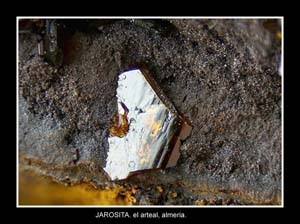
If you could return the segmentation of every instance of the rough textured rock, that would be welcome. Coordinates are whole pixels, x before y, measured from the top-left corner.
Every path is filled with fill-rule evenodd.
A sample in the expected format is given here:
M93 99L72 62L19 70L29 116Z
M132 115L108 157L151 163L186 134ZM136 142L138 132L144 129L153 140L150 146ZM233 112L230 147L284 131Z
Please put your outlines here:
M161 171L157 170L135 176L118 184L137 185L136 196L138 204L281 204L281 78L278 74L281 50L280 40L265 24L265 20L118 20L112 23L100 24L97 30L91 32L76 30L65 39L65 64L61 67L50 66L37 56L34 34L19 34L19 149L20 165L30 169L34 169L63 181L65 176L69 176L72 181L79 181L85 178L92 180L102 187L112 185L105 176L102 170L106 158L108 129L117 110L115 97L118 73L132 65L146 64L153 76L177 109L188 117L194 127L190 136L180 147L181 156L176 167ZM163 191L157 191L157 186L162 186Z

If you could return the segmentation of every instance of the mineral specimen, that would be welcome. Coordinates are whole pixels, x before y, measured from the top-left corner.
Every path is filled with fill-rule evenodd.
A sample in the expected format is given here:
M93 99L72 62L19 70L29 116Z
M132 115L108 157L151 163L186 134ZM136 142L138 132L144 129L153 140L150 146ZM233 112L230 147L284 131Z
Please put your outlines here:
M119 75L117 94L118 113L114 118L114 123L110 129L110 136L108 139L109 149L106 161L106 165L104 169L112 180L118 180L125 179L132 175L145 170L175 166L179 157L179 152L180 140L184 140L190 134L191 128L184 116L179 114L172 104L163 93L154 80L145 69L132 69L124 72Z

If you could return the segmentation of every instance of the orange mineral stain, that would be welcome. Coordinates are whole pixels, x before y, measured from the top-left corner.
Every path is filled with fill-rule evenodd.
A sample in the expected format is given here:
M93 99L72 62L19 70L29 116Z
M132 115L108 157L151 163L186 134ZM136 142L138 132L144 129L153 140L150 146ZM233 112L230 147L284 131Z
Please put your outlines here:
M122 195L119 193L125 190L121 186L117 186L111 189L95 189L91 184L87 183L83 183L77 184L73 186L67 186L62 183L58 183L54 181L50 178L42 177L30 171L19 171L19 205L131 205L135 201L133 197L131 192L126 191L126 194Z
M110 129L110 135L113 136L123 137L128 133L129 127L129 123L127 118L128 110L125 110L124 114L118 114L113 118L114 122Z

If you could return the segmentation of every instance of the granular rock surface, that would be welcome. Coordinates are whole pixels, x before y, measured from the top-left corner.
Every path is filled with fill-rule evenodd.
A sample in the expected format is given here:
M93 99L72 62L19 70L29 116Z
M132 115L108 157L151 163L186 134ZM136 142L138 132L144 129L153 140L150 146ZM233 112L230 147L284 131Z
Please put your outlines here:
M141 64L146 65L154 78L177 109L191 121L193 128L190 137L183 142L180 148L181 156L176 167L160 170L155 170L134 176L117 184L135 187L136 204L175 204L203 205L210 204L281 204L281 140L281 78L279 71L281 52L280 25L279 21L230 19L224 20L193 19L145 20L128 19L99 23L95 29L77 29L75 22L66 22L73 30L64 38L64 62L62 66L54 66L47 63L38 55L35 35L29 33L19 34L19 156L20 166L37 171L42 175L51 176L62 182L68 176L68 180L75 183L87 179L94 181L99 188L114 186L103 173L108 147L108 130L117 111L116 100L116 93L118 74L128 67Z

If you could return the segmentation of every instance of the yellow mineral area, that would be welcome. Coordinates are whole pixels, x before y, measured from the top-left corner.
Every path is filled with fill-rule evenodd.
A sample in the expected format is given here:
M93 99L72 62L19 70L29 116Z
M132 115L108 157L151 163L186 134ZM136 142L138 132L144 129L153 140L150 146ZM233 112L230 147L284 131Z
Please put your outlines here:
M30 171L20 170L19 175L19 205L131 205L136 199L132 196L132 192L126 192L126 194L120 194L120 192L125 190L121 186L117 186L111 189L110 188L102 190L103 189L95 189L91 184L87 183L83 183L72 186L67 186L64 184L55 182L50 178L42 177Z

